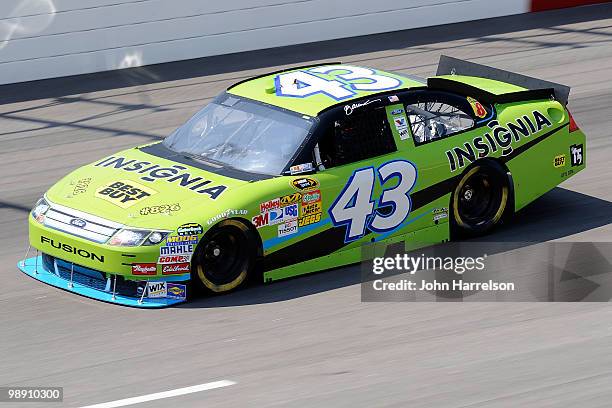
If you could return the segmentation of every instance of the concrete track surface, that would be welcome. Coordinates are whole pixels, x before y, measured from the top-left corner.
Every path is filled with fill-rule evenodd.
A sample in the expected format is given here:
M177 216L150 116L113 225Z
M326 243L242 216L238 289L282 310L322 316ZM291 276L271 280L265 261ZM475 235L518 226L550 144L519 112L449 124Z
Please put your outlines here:
M612 151L612 5L602 5L350 39L164 65L156 67L4 87L0 93L0 283L0 385L64 386L64 406L90 405L221 380L235 381L231 386L140 404L147 407L476 407L611 407L612 401L612 307L607 303L360 303L359 268L346 268L268 285L254 287L229 296L201 299L175 309L144 311L105 304L60 291L26 277L14 267L26 249L26 217L31 206L50 185L70 170L118 150L164 137L231 82L282 67L331 59L421 75L431 75L441 52L570 85L573 89L569 106L588 137L588 169L534 203L490 239L525 241L537 240L606 241L612 237L612 184L610 171Z

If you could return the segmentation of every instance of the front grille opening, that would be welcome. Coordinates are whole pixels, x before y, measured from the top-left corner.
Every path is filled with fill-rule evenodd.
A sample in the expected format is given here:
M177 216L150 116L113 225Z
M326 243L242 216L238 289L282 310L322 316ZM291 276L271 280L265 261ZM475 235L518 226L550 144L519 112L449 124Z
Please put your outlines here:
M75 264L72 276L73 283L88 287L100 291L112 293L113 283L114 277L117 276L115 290L115 294L128 297L140 298L147 282L139 282L125 279L122 275L113 275L98 271ZM69 282L71 279L71 263L43 253L42 258L44 268L51 273L56 274L61 278ZM109 275L111 278L110 286L108 282ZM57 265L57 270L54 266Z

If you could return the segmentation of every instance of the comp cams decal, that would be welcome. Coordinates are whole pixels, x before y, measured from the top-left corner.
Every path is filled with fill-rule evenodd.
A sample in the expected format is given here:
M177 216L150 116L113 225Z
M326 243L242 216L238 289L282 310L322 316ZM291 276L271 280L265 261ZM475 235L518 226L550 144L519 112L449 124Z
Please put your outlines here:
M97 189L95 193L96 197L107 201L122 208L127 208L135 204L139 201L158 193L155 190L135 182L127 180L120 180L108 184Z
M173 165L169 167L165 167L145 161L141 161L118 156L111 156L95 164L95 166L102 167L110 167L119 169L130 172L135 172L142 175L140 179L147 182L154 182L157 180L164 180L169 183L174 183L200 194L207 194L213 199L218 198L228 187L224 185L214 185L213 180L207 180L199 176L192 176L192 174L184 171L187 167L179 165Z
M395 160L382 165L376 170L372 167L359 169L354 172L338 197L328 211L334 226L346 228L345 242L350 242L363 237L368 229L374 232L383 232L390 231L400 226L406 219L411 211L412 203L409 194L416 184L417 178L417 170L415 165L411 162L403 160ZM382 195L375 201L372 196L377 178L376 172L383 188ZM386 184L394 186L390 188L385 188ZM381 209L385 209L384 214Z
M484 158L500 150L503 157L509 155L513 152L512 144L515 142L520 142L521 138L527 138L540 131L545 128L553 126L548 118L538 111L533 111L532 115L533 119L526 115L502 126L495 120L488 123L488 127L492 130L482 136L475 137L472 141L464 143L462 147L456 147L446 152L450 170L452 172L462 168L479 158Z

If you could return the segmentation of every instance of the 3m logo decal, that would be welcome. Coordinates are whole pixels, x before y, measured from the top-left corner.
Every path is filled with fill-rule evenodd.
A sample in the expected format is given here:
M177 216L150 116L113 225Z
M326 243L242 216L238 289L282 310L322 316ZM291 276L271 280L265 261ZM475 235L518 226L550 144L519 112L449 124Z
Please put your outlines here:
M121 180L106 185L97 189L95 195L96 197L110 202L122 208L127 208L146 198L158 193L155 190L135 182L126 180Z

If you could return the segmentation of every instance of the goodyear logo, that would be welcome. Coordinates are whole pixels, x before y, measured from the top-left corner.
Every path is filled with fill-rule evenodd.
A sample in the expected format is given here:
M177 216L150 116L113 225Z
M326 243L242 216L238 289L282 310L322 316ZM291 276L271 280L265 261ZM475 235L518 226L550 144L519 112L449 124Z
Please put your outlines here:
M564 155L559 155L554 157L554 166L555 168L564 167L566 162L566 156Z
M96 197L110 202L122 208L127 208L148 197L157 193L155 190L135 182L126 180L115 181L97 189L95 193Z

